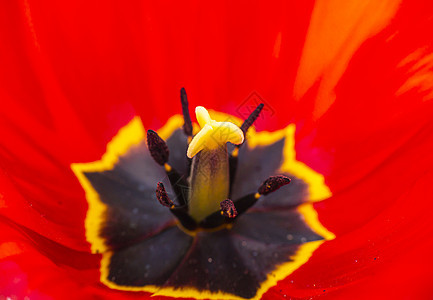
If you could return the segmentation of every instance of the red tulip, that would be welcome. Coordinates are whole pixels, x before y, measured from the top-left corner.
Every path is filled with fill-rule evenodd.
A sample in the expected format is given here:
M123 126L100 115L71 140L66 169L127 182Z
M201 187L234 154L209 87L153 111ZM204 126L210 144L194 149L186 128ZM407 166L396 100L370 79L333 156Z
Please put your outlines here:
M433 97L432 50L433 6L427 1L323 1L256 3L145 3L138 1L123 3L90 3L81 1L68 3L24 0L1 4L0 91L3 107L0 113L0 160L2 171L0 177L0 295L11 299L118 298L148 297L151 293L119 291L101 284L99 268L101 255L91 253L84 226L88 206L84 191L71 169L71 164L98 161L105 152L107 143L137 114L146 128L160 129L173 114L179 113L178 92L183 85L187 88L191 108L200 105L233 115L243 116L242 107L260 97L268 109L256 123L257 130L277 130L296 123L295 145L296 159L323 176L333 196L314 205L320 223L337 237L322 244L304 264L263 294L264 299L284 298L305 299L318 296L331 299L429 299L433 293L430 283L433 273L430 249L433 244L432 202L433 132Z

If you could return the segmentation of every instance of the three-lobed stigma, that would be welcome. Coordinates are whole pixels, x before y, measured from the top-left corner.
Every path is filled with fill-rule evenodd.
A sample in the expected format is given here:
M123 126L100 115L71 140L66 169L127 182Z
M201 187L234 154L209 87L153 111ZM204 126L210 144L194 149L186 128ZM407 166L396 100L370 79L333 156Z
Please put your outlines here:
M207 110L203 106L199 106L195 109L197 120L201 128L201 129L194 137L189 145L187 152L187 156L190 158L194 157L197 153L204 149L210 149L208 150L216 149L222 145L225 145L228 141L236 145L244 143L244 135L241 129L231 122L219 122L212 120Z

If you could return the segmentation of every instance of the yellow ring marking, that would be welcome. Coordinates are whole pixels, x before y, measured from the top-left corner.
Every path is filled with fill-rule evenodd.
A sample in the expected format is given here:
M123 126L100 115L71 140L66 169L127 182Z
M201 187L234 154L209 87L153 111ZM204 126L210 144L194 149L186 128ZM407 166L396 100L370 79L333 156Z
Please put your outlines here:
M100 270L101 274L100 280L110 288L129 291L146 291L158 295L176 297L192 297L198 299L245 299L234 295L222 292L212 293L208 291L199 291L192 287L175 289L171 287L162 287L150 285L141 287L127 286L120 286L108 280L109 265L112 253L105 244L104 240L98 236L101 223L107 208L84 174L86 172L100 172L112 169L117 162L120 156L124 155L130 148L136 146L145 140L145 132L140 119L136 116L127 125L120 129L114 138L108 143L106 152L99 161L84 163L77 163L71 164L71 168L77 177L84 190L89 206L85 221L86 239L91 245L91 252L102 254ZM303 163L296 160L294 132L296 125L292 124L284 129L273 132L262 132L256 133L252 126L247 132L248 147L252 148L271 144L285 137L284 154L284 161L279 171L290 173L306 182L308 186L310 201L319 201L331 196L331 192L324 182L324 176L311 169ZM296 254L292 257L293 261L281 264L272 272L268 274L267 278L261 285L253 299L260 299L262 295L279 281L285 278L307 261L318 247L327 240L335 238L334 234L329 231L319 222L317 213L311 203L304 203L297 208L298 212L303 216L306 223L315 232L325 238L325 240L310 242L301 245ZM157 133L165 140L177 129L182 127L183 119L181 115L175 115L169 119L165 125ZM218 121L229 121L241 126L242 120L233 116L213 111L209 111L212 118ZM199 126L195 123L193 127L195 133L199 130Z

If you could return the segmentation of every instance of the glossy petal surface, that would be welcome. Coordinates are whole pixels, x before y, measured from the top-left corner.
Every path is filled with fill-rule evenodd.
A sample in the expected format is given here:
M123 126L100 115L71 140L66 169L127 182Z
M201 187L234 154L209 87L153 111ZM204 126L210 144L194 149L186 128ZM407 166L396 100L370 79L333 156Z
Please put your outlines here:
M87 209L84 192L69 167L71 163L96 161L105 153L107 143L136 113L141 116L145 127L160 128L170 116L181 111L177 98L181 86L187 87L191 107L201 105L245 117L249 107L263 100L269 108L256 123L258 130L276 130L296 122L296 158L325 176L334 197L315 205L322 223L336 233L337 238L318 249L308 263L263 295L263 299L308 298L320 295L321 299L431 298L432 259L429 250L433 246L430 192L433 146L431 62L433 39L429 29L433 27L431 1L335 1L204 3L155 4L140 1L100 3L20 0L0 3L0 29L0 91L3 107L0 111L0 167L0 214L8 221L1 221L1 273L14 274L0 285L4 295L64 298L65 289L73 300L90 295L107 299L147 297L149 293L115 292L99 285L98 255L90 255L83 225ZM93 262L82 265L76 253L87 253ZM24 234L11 223L31 231Z

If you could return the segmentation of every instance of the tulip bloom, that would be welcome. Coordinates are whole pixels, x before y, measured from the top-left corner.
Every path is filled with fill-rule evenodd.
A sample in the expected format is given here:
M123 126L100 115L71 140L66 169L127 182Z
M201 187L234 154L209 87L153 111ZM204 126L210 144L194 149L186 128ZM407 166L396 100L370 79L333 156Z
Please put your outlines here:
M429 214L432 208L433 127L432 18L433 7L429 1L322 1L255 3L214 3L161 4L137 2L96 4L80 1L68 3L25 0L1 3L0 94L3 106L0 112L1 136L0 160L2 171L0 177L0 293L1 297L39 299L101 297L106 299L150 297L150 292L113 289L101 283L100 265L103 255L90 252L92 246L86 238L85 223L89 208L84 190L70 166L100 161L112 139L138 115L145 129L159 130L179 111L178 92L183 85L187 88L191 107L202 106L245 119L244 109L260 98L267 108L255 124L257 131L277 131L294 124L294 150L296 160L322 176L330 193L326 199L312 204L319 223L336 237L321 244L305 262L263 291L262 299L322 297L326 299L405 298L430 298L433 292L430 286L433 262L430 254L433 227Z

